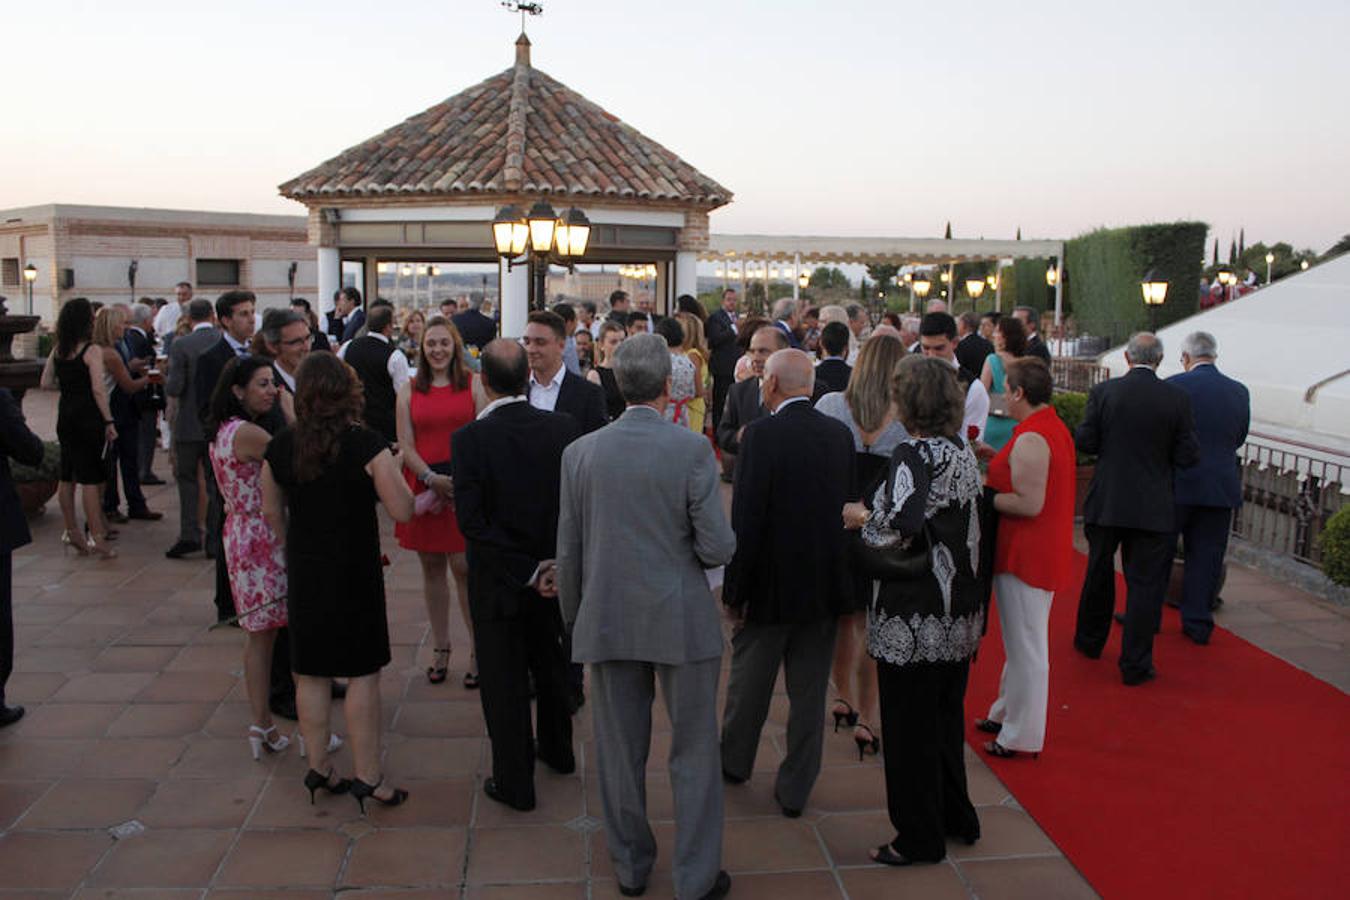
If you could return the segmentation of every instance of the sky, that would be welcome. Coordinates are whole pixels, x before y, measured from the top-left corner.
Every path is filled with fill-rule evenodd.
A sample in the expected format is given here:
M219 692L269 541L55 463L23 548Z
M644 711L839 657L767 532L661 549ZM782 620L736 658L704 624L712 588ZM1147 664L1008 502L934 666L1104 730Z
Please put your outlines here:
M736 0L542 0L546 13L528 22L533 64L664 145L735 193L735 202L712 215L714 232L938 237L949 220L956 237L1069 237L1097 227L1187 219L1206 221L1224 246L1243 227L1248 242L1283 240L1322 252L1350 229L1349 1L1189 0L967 2ZM304 208L277 195L277 184L511 65L520 19L491 0L234 0L226 4L45 0L6 11L6 113L0 139L0 208L56 202L299 214Z

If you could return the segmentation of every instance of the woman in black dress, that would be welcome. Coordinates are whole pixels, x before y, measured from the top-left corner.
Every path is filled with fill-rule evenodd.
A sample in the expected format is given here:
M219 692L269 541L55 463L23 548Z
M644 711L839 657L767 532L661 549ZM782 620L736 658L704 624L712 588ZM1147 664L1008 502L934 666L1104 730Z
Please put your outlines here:
M117 437L110 410L102 350L91 343L94 315L91 303L86 298L73 298L62 305L57 321L55 345L42 374L41 385L44 389L59 389L57 435L61 453L58 499L64 522L62 544L83 557L91 552L104 560L117 554L108 544L108 528L102 513L102 489L106 473L104 456ZM87 538L78 526L75 507L75 485L79 484L88 532Z
M626 404L612 369L613 353L625 338L626 332L623 325L613 320L608 320L601 325L596 345L596 361L594 366L586 375L588 380L601 386L605 395L606 411L611 421L616 420L625 410Z
M948 836L973 844L980 835L979 821L968 795L964 764L963 701L970 660L979 646L988 591L987 575L980 571L979 506L983 483L977 460L961 434L965 398L952 367L942 359L906 356L896 369L891 393L898 417L910 436L893 450L886 481L864 503L850 503L844 507L845 527L861 528L863 541L873 547L898 549L920 540L927 549L925 570L913 579L885 580L868 611L867 652L877 661L888 812L896 833L892 840L870 851L873 860L893 866L943 860Z
M301 731L313 756L305 784L312 794L321 787L333 794L350 791L362 806L368 797L386 805L399 805L408 795L403 790L381 785L379 670L391 661L376 505L382 503L396 521L407 522L413 514L413 496L383 438L359 422L364 402L361 384L352 368L334 354L309 354L298 370L295 400L296 422L276 435L268 446L262 473L264 514L275 533L285 535L288 582L287 611ZM355 779L336 779L327 761L330 730L331 678L350 678L344 706L355 765Z

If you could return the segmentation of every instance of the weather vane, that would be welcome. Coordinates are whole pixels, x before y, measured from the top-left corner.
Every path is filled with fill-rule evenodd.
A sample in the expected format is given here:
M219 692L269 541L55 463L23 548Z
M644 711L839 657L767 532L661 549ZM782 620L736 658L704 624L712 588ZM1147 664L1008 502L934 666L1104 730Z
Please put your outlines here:
M542 15L544 11L542 3L534 2L521 2L521 0L501 0L501 6L506 9L513 12L519 12L521 15L521 32L525 33L525 28L526 16L537 16Z

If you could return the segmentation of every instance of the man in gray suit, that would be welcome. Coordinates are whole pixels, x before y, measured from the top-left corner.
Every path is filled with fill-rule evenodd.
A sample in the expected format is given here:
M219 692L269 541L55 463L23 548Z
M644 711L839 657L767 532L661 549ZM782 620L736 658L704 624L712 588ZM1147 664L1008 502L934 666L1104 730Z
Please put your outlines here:
M729 891L730 879L720 868L723 816L716 696L723 645L719 614L707 585L705 570L728 563L736 543L723 511L715 458L706 439L662 419L670 398L671 356L663 338L642 334L627 339L617 350L613 370L629 407L613 424L577 439L563 454L556 577L565 625L572 633L573 661L591 664L593 726L608 845L622 894L633 897L643 892L657 853L645 806L645 769L649 751L654 682L658 678L673 728L669 764L676 811L676 843L673 864L675 895L681 898L717 898Z
M213 307L208 299L193 299L187 305L186 311L193 330L172 342L165 390L169 405L167 416L170 423L174 452L174 473L180 501L180 532L178 541L166 552L166 557L176 559L202 549L202 535L198 523L198 466L210 464L199 411L208 398L197 397L196 370L198 358L220 340L220 333L213 325Z

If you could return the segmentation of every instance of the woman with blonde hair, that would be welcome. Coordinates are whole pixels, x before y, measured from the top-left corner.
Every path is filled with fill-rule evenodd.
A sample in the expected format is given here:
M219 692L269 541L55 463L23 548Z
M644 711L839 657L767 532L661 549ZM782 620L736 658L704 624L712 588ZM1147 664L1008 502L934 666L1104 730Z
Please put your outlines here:
M416 366L419 358L419 351L426 326L426 318L420 309L408 308L403 311L399 328L399 336L397 342L397 348L403 352L411 365Z
M606 320L600 327L596 343L596 363L586 376L589 381L602 387L605 397L607 414L612 422L622 415L626 407L626 403L620 390L612 367L615 350L626 337L626 328L621 324L613 320Z
M141 488L139 473L139 428L136 420L131 418L133 397L150 383L151 377L144 373L145 363L137 362L142 374L133 375L117 347L124 337L130 312L124 305L105 306L96 313L92 335L93 343L102 348L105 387L114 421L119 424L118 435L105 459L107 477L103 495L103 515L108 523L124 523L130 519L158 520L163 514L150 512ZM128 515L120 514L117 482L119 463L122 477L122 491L127 497Z
M686 405L689 429L697 433L703 433L705 425L709 386L708 377L708 364L709 355L702 321L692 312L678 312L675 317L684 329L684 341L679 350L691 361L695 369L695 395Z
M816 404L817 410L846 424L854 436L857 479L850 498L857 501L873 493L884 478L887 464L894 449L909 436L895 417L890 395L893 373L906 352L900 339L885 334L871 337L863 343L844 391L825 394ZM855 572L855 604L839 619L832 675L838 696L832 708L836 733L841 725L851 726L860 757L869 752L876 753L881 749L877 735L877 681L875 664L864 651L866 609L876 589L876 582Z

